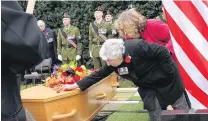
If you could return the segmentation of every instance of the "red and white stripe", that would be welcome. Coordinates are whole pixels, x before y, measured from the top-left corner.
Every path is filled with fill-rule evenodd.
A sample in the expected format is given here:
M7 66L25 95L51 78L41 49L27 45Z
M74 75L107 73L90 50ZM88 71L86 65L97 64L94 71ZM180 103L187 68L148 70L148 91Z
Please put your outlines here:
M203 109L208 108L208 0L188 0L184 1L174 0L163 0L163 4L169 28L170 28L171 37L173 44L174 50L178 61L177 62L180 72L190 99L192 104L192 107L196 109Z

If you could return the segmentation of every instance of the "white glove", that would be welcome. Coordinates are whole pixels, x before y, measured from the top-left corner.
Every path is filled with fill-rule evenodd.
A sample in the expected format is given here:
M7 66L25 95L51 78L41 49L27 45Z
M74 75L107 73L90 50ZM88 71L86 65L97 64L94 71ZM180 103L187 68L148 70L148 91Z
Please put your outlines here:
M81 56L79 55L77 55L76 58L77 61L81 59Z
M90 50L90 56L92 59L92 54Z
M62 60L62 56L60 55L58 55L58 58L61 62Z

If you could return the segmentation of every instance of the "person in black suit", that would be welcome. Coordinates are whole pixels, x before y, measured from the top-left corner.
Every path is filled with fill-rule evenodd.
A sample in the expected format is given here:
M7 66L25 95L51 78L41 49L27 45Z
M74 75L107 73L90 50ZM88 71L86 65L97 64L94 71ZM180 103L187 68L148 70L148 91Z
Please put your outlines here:
M153 44L147 43L144 39L139 39L128 41L124 41L121 39L107 39L101 48L100 53L100 57L107 62L106 66L96 71L90 75L84 78L78 82L72 85L66 85L61 88L60 91L66 90L70 90L78 87L83 91L92 85L98 82L109 75L113 72L115 72L120 76L131 81L139 87L138 91L144 103L144 108L148 110L150 117L151 121L161 121L161 115L162 109L166 107L171 104L174 109L189 109L187 102L184 95L185 88L177 67L175 63L171 57L170 53L167 48L161 45L152 43Z
M44 34L49 45L49 49L46 59L49 58L53 59L52 60L52 64L56 64L58 62L57 49L57 37L55 33L52 29L48 28L48 27L46 28L45 22L43 20L39 20L38 19L37 24L40 29Z
M41 62L45 57L48 51L49 47L44 35L40 30L37 25L36 19L33 15L25 13L17 1L1 1L1 59L2 63L1 72L1 121L26 121L26 117L25 112L23 108L21 99L20 94L20 86L17 81L16 74L21 72L34 66Z

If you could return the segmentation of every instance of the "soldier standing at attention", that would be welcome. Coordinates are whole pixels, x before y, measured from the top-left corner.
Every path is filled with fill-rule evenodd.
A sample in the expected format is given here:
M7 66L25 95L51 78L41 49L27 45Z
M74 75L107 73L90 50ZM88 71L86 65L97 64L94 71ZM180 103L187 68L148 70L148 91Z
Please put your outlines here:
M113 21L113 14L109 11L111 10L108 10L106 11L105 20L109 25L111 29L111 31L108 31L111 33L108 33L108 39L111 38L118 38L119 36L118 30L116 28Z
M63 18L63 20L64 28L59 29L58 34L57 41L57 47L58 59L62 61L65 65L67 62L67 64L71 61L77 61L81 59L82 47L81 38L79 29L75 26L71 25L71 16L67 13L69 12L65 12Z
M113 24L113 17L111 13L110 14L110 10L107 10L106 13L105 17L105 21L111 24Z
M103 8L100 6L98 6L98 7L95 11L94 13L95 21L91 23L90 22L89 29L89 46L90 58L91 56L93 60L93 64L95 69L99 69L99 68L104 66L106 64L105 61L102 60L99 56L99 52L102 45L105 41L107 38L107 34L110 29L110 27L108 23L103 20Z

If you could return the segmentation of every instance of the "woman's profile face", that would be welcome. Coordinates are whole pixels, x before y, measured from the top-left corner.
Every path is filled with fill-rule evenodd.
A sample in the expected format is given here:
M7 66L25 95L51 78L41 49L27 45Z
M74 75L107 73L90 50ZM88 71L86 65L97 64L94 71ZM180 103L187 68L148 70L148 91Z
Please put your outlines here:
M110 59L106 60L107 64L112 66L115 67L119 66L123 61L123 57L119 57L115 59Z

